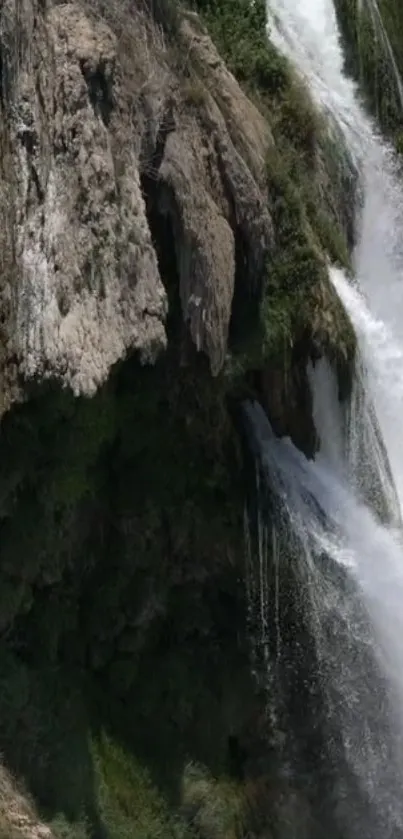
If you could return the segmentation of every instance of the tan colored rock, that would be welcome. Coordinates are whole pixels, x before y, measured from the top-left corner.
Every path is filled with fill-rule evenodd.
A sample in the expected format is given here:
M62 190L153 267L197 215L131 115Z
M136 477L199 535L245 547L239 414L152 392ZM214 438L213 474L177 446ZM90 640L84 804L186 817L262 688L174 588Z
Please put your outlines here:
M76 391L90 394L106 377L110 368L129 348L140 349L145 359L152 359L164 343L164 294L150 237L140 185L138 163L129 145L120 151L121 171L116 175L116 160L106 112L114 107L113 86L116 69L116 44L111 32L101 24L89 23L81 10L73 6L56 7L49 12L48 25L52 61L43 73L54 73L51 90L54 122L41 127L49 134L50 158L46 165L38 136L38 166L47 169L42 188L43 198L33 210L22 211L18 226L18 252L21 256L23 292L18 314L17 333L23 361L22 369L26 376L41 376L50 368L52 374L61 375ZM27 193L31 186L27 153L19 144L20 165L24 179L19 194ZM21 91L28 110L36 100L31 79L26 78ZM96 74L101 74L106 89L97 89ZM97 96L98 108L90 99Z
M223 61L211 39L202 28L197 14L188 13L182 24L181 32L186 45L189 59L196 67L207 88L213 96L225 120L232 141L244 158L257 180L261 182L264 176L267 148L273 141L267 121L256 107L240 88L238 83Z
M26 382L54 378L78 394L91 395L107 377L112 366L130 351L138 350L144 362L153 361L166 344L164 323L167 305L153 240L158 233L150 228L145 198L161 218L167 215L172 232L183 314L196 347L208 354L213 374L218 373L225 359L236 275L245 285L259 285L272 235L263 178L265 152L272 140L266 123L224 65L196 17L183 20L178 48L185 60L180 64L166 46L160 29L125 0L110 7L97 0L60 4L23 0L17 15L15 0L6 0L0 11L0 40L6 85L1 105L0 154L2 169L0 190L2 274L0 281L0 410L4 410L23 390ZM202 94L197 108L188 90L195 80ZM241 253L236 253L235 243L242 243Z
M236 272L236 237L245 241L245 259L242 268L242 279L245 285L254 286L263 271L272 233L270 217L264 197L249 169L233 144L222 116L214 100L207 95L203 115L204 131L200 130L200 118L190 118L169 135L160 171L161 189L160 209L171 216L179 270L180 294L184 318L190 325L191 335L198 349L204 350L209 358L213 374L218 373L224 362L226 352ZM209 169L221 174L219 183L211 184Z
M167 138L159 175L163 188L161 210L171 216L175 234L182 310L195 344L208 355L213 374L219 373L225 359L237 267L245 287L258 288L273 235L264 178L265 157L272 140L267 123L244 93L219 56L209 37L195 28L185 19L182 25L183 51L193 68L201 72L179 91L190 103L190 109L184 110L181 98L177 103L175 126ZM236 254L236 247L242 242L244 246L242 256ZM198 107L191 107L196 93Z
M112 118L119 105L114 96L119 75L115 36L102 22L89 21L80 7L73 4L51 7L45 20L34 3L30 4L34 22L31 48L25 51L6 111L12 153L9 191L13 200L10 237L14 258L13 273L9 280L13 299L12 318L8 331L8 353L17 359L18 373L26 379L57 378L78 393L90 395L105 380L112 365L132 349L139 350L144 361L152 361L165 344L164 322L166 301L151 240L140 183L139 164L128 131L120 148L115 148ZM120 123L124 124L128 114L118 114ZM10 217L10 206L1 210Z
M9 839L54 839L54 835L50 828L40 820L31 801L15 784L4 766L0 765L0 834Z

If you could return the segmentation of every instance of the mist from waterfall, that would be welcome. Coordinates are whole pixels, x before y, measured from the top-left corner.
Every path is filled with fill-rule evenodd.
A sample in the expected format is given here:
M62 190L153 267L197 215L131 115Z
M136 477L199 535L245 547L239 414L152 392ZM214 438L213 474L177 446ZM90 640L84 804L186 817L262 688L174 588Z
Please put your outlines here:
M262 574L269 568L268 548L274 522L275 544L270 553L278 559L266 582L263 604L265 620L261 625L262 665L270 648L267 676L269 689L283 685L285 670L298 680L299 701L306 724L299 733L309 743L315 727L321 727L324 743L315 755L312 770L317 784L321 785L321 773L328 772L327 786L332 785L331 801L327 802L327 817L338 824L344 839L384 839L403 836L403 803L401 794L403 774L403 611L402 537L399 530L385 526L347 481L348 467L346 460L337 458L337 467L325 449L314 462L310 462L287 440L276 439L259 404L246 404L244 410L250 438L255 441L262 473L275 499L271 515L266 518L260 512L261 534L266 520L268 533L260 538L255 555ZM291 631L294 654L290 659L290 640L282 638L289 626L289 567L292 562L294 579L294 610L303 611L302 628L307 632L312 646L302 653L300 636L301 619ZM318 721L319 710L309 713L310 694L318 693L315 687L302 696L301 689L311 680L319 682L323 720ZM303 654L308 660L303 672L298 674ZM322 399L319 386L322 372L315 386L315 395Z
M313 417L321 442L316 461L309 461L287 440L276 439L260 406L249 403L244 406L244 422L257 459L257 491L262 497L261 482L270 490L270 516L259 510L258 553L260 605L260 644L269 676L281 680L293 638L289 631L288 648L280 630L290 622L284 586L289 584L288 557L291 551L300 624L310 637L324 716L325 740L317 755L325 753L332 768L333 794L331 812L344 838L387 839L403 837L403 541L401 524L403 507L403 446L402 442L403 390L403 189L395 156L364 109L355 83L345 75L342 49L333 0L269 0L270 36L306 80L318 105L326 111L341 134L361 176L363 203L357 210L357 244L354 255L354 282L338 269L330 267L330 277L353 323L359 348L353 392L347 412L338 402L337 385L331 368L323 361L310 366L308 375L313 396ZM403 88L376 2L371 0L369 7L391 63L400 96ZM249 553L248 579L251 597L253 575ZM275 567L269 569L268 551L276 558ZM309 677L300 676L301 690Z

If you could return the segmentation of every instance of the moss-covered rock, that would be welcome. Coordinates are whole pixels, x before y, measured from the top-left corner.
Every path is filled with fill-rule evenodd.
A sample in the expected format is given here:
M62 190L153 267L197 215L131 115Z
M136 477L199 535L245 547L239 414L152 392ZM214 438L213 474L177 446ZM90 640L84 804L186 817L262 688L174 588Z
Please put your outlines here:
M377 118L382 128L394 141L400 150L403 127L403 88L400 75L403 71L402 51L403 37L403 10L400 3L393 0L379 0L378 4L371 0L336 0L336 8L344 38L347 69L360 83L370 109Z
M197 0L196 6L231 69L267 119L274 139L266 158L266 178L268 202L273 223L275 242L268 255L266 275L258 301L236 285L231 324L231 355L226 364L236 371L252 371L258 392L262 394L271 419L279 433L290 433L297 444L311 454L314 436L309 399L304 397L308 385L301 373L309 356L326 354L335 365L341 382L350 379L348 370L355 352L355 337L348 319L328 280L328 260L332 261L349 270L351 250L354 242L354 207L357 173L335 125L317 111L305 86L267 38L265 0L250 4L246 0L211 2L207 0ZM286 416L296 415L299 419L290 425Z
M172 341L170 352L153 368L143 368L135 357L120 367L94 400L75 399L66 392L50 389L41 390L3 419L3 440L8 456L3 462L1 522L2 540L1 564L2 618L8 641L0 650L0 740L2 752L15 773L24 777L50 819L60 812L75 823L84 817L95 827L103 819L93 784L95 765L88 743L99 727L105 727L151 770L155 785L176 801L183 767L190 758L218 773L231 772L227 738L240 735L256 704L243 625L246 613L241 575L243 566L241 469L236 436L225 404L234 382L211 377L207 362L190 347L187 365L180 367L181 342Z

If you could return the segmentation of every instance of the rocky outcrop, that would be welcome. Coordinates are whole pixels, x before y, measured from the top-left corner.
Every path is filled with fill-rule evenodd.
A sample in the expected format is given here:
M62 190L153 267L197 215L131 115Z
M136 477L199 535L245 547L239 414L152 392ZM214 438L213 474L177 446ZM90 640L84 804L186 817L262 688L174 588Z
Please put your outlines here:
M2 203L3 225L9 231L10 275L2 275L3 295L10 299L10 317L3 323L6 359L15 358L16 374L26 379L58 378L78 393L91 394L107 376L111 366L130 349L139 349L145 360L152 360L166 341L163 323L166 305L141 193L139 168L127 123L127 114L121 112L115 90L117 70L116 38L104 24L90 24L81 9L71 4L42 11L41 4L25 3L21 14L22 34L11 29L19 24L11 3L2 8L3 42L7 33L11 46L5 58L11 63L14 58L13 41L22 39L18 67L7 66L4 72L11 81L3 107L3 141L9 144L10 154L4 174L10 201ZM122 138L121 142L111 126L118 114Z
M3 70L2 130L2 251L4 268L1 283L2 313L2 403L5 408L29 380L57 379L78 394L91 395L107 377L112 365L132 350L139 350L143 361L152 361L166 343L164 324L167 306L146 210L143 178L159 212L169 217L179 273L182 310L197 348L208 353L213 373L220 371L225 357L236 270L236 237L239 233L245 242L246 282L259 283L272 233L263 186L264 159L270 136L267 124L227 71L208 37L184 19L175 57L167 50L161 33L139 9L122 7L123 33L118 20L99 19L96 5L56 4L27 0L17 8L11 0L2 5L0 24ZM193 64L204 69L201 77L192 75Z
M18 788L5 768L0 765L0 836L9 839L55 839L54 835L48 826L41 821L27 795Z

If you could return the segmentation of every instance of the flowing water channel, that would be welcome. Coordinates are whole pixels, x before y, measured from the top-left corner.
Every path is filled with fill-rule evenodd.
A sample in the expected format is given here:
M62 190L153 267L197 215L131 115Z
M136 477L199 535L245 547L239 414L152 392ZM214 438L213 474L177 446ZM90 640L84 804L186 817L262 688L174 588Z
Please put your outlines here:
M328 821L340 827L333 834L348 839L397 839L403 836L403 540L401 524L403 508L403 185L392 151L364 110L356 84L345 75L343 53L333 0L269 0L269 35L284 53L307 82L314 97L338 127L360 173L363 201L357 212L357 243L354 256L355 280L330 267L330 277L351 318L360 345L356 377L348 416L340 407L332 370L323 360L308 370L314 402L314 421L322 443L315 461L308 461L289 441L276 439L260 406L250 403L244 405L244 422L259 463L256 562L248 565L249 589L259 589L259 624L267 678L280 680L301 722L298 735L313 751L313 764L330 767L323 801ZM403 89L375 0L369 5L389 57L400 93ZM305 637L312 663L300 667L298 645L298 638ZM300 616L295 627L288 605L292 595L294 611ZM269 490L269 510L260 483ZM268 563L268 551L275 562Z

